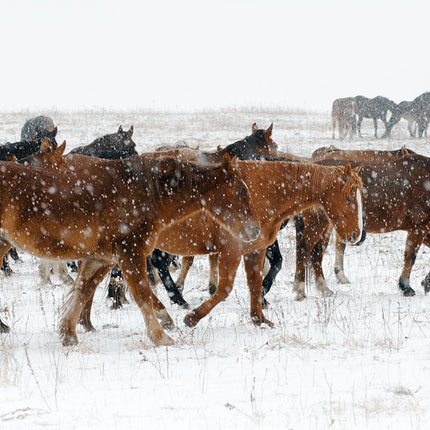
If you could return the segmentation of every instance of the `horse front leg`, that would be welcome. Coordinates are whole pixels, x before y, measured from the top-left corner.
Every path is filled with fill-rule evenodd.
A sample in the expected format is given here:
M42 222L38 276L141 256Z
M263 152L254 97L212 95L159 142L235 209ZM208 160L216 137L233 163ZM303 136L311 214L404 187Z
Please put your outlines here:
M315 276L317 289L320 294L325 297L333 296L333 291L328 288L327 283L325 279L322 267L322 262L324 253L327 248L331 232L331 228L330 231L326 233L325 237L322 237L314 247L312 250L311 255L309 261L312 266Z
M152 292L149 284L147 275L146 256L136 250L132 249L136 246L132 245L123 250L119 262L120 268L129 288L131 294L142 312L149 337L156 346L167 345L172 345L174 342L163 330L157 318L156 310L159 317L171 319L161 302L155 296Z
M8 242L1 239L0 240L0 261L3 261L3 259L7 253L11 248L11 246ZM0 318L0 333L7 333L11 330L10 329Z
M410 297L415 295L415 291L410 287L410 274L416 259L416 256L423 241L423 235L418 233L408 232L404 254L404 266L401 275L399 279L399 287L402 291L404 296Z
M241 253L223 252L219 254L219 281L215 292L211 297L185 316L184 322L188 327L195 327L200 320L210 313L210 312L217 304L226 299L232 290L237 269L241 258Z
M343 284L349 284L350 282L346 276L344 272L344 256L346 244L339 239L336 234L335 245L335 257L334 270L338 283Z
M62 340L64 346L74 345L78 343L76 332L76 326L82 310L87 302L92 298L97 287L113 265L102 260L90 259L86 259L81 261L77 277L75 283L72 287L62 308L63 314L59 329Z
M265 250L258 250L251 254L244 255L244 263L248 286L250 294L250 313L252 322L256 325L260 325L265 323L272 327L273 323L264 316L262 309L262 284L263 280L262 278L265 255L266 255Z
M305 291L306 271L306 266L312 254L313 250L320 241L330 237L332 231L332 227L323 211L320 210L316 213L309 211L303 212L301 217L295 217L296 235L296 265L293 289L296 301L303 301L306 297ZM318 286L322 286L322 282L317 279ZM320 246L322 250L323 245Z

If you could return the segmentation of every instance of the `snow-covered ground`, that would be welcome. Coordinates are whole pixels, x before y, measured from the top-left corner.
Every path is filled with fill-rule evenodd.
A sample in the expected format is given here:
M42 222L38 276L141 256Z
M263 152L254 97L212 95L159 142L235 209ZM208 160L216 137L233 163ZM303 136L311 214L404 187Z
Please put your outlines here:
M53 285L40 285L38 278L38 259L21 252L24 263L11 265L16 273L9 279L0 274L0 317L11 326L11 333L0 336L0 429L58 428L65 429L123 429L127 428L164 429L353 429L421 429L428 428L430 420L430 297L424 295L420 283L428 271L429 249L421 249L412 273L411 284L418 294L412 298L403 298L396 286L403 262L405 232L369 236L363 246L347 248L345 266L351 285L338 285L333 274L333 246L329 247L324 263L328 285L337 293L331 298L318 297L312 277L307 287L308 300L299 303L294 301L291 289L295 261L293 228L289 226L278 235L285 262L269 296L270 306L265 315L276 324L273 329L253 327L249 317L249 299L243 267L239 267L232 294L192 330L182 323L186 311L170 304L165 291L158 287L157 293L174 319L177 328L170 334L176 341L175 346L154 348L147 337L142 315L134 302L117 311L112 311L106 298L107 281L98 288L93 309L93 321L98 331L86 334L79 328L79 346L63 348L57 334L59 317L58 310L67 287L54 278ZM281 150L309 156L316 148L332 144L329 113L249 109L198 112L153 112L149 111L99 112L42 112L53 118L59 129L57 141L66 140L69 149L116 130L121 123L126 130L134 124L134 139L140 152L152 150L160 145L181 142L211 150L249 135L253 121L265 128L274 122L273 137ZM341 148L394 149L404 145L425 155L429 153L427 140L407 138L406 122L394 127L392 140L374 140L372 121L363 122L364 139L334 143ZM208 258L198 257L185 286L185 299L194 307L207 297ZM0 114L0 142L17 141L24 121L40 112L4 113Z

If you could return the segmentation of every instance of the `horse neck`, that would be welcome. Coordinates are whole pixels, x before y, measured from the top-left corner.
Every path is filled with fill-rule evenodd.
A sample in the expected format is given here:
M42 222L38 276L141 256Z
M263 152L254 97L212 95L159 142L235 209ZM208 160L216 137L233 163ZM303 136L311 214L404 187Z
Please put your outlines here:
M163 224L177 222L189 216L202 210L202 197L210 191L220 186L219 179L221 168L198 168L198 166L192 163L186 163L177 162L177 167L168 173L163 173L162 164L152 158L150 168L144 176L144 187L148 195L160 209L163 215L161 221Z
M241 162L240 167L243 178L255 200L254 205L260 213L260 217L274 220L278 223L287 217L310 207L318 205L324 202L326 190L332 188L338 177L334 172L330 174L330 170L325 167L302 163L279 161L268 161L266 162Z

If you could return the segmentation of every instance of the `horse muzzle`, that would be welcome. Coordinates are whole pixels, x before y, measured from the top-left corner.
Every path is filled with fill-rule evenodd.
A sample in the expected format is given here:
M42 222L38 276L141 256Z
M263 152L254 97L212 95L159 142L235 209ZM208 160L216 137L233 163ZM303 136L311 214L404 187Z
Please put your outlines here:
M243 226L239 233L239 237L242 241L247 242L251 242L257 239L260 233L260 227L256 224L251 225L247 224L248 225Z

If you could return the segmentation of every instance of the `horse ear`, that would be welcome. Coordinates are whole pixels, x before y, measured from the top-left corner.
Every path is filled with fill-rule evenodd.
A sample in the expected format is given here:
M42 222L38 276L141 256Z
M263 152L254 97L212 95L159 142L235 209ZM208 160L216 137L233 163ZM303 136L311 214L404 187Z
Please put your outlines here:
M404 144L401 148L401 154L402 156L405 155L409 154L409 152L405 145Z
M273 128L273 122L269 127L264 133L266 140L271 137Z
M131 126L127 133L127 135L130 139L132 137L134 129L133 125L131 125Z
M63 141L63 142L57 149L58 152L62 155L64 153L66 146L66 141Z
M359 174L363 166L362 164L353 169L352 170L354 173Z
M252 125L252 133L255 133L258 129L257 124L254 122Z
M351 176L352 168L350 163L348 163L344 166L344 170L345 178L349 178L347 177Z
M56 137L58 130L58 129L56 126L52 132L52 137Z
M7 157L5 161L13 162L17 162L17 160L16 156L12 154L13 155L9 155L11 156Z
M122 125L120 125L118 129L118 133L123 133Z
M45 150L49 148L52 148L52 145L49 139L45 138L44 138L40 146L40 150Z
M222 168L227 172L229 172L232 168L232 161L229 154L227 153L225 154L224 155L221 164Z

